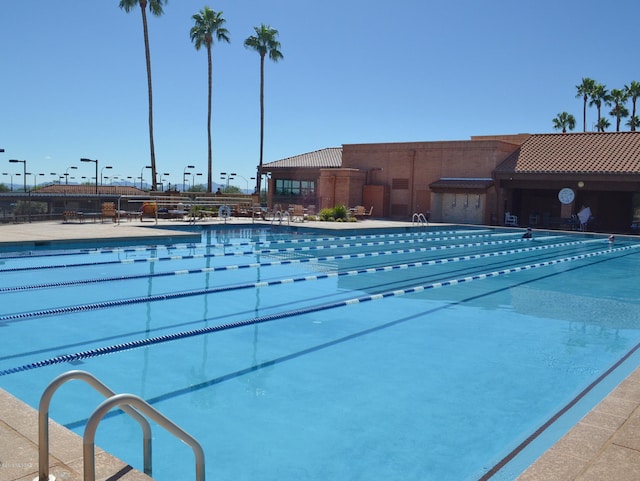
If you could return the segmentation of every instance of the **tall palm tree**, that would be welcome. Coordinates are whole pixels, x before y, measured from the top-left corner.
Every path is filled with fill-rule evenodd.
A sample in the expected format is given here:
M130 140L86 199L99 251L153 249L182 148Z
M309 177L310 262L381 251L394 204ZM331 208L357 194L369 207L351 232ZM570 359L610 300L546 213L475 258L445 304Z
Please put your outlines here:
M624 105L628 98L627 94L625 89L612 89L609 98L610 102L613 106L613 110L609 114L616 118L616 132L619 132L621 119L629 115L628 109Z
M574 130L576 122L574 116L566 112L562 112L557 114L556 118L553 119L554 129L558 130L562 130L563 134L567 132L567 129Z
M598 120L597 126L597 130L600 132L605 132L606 129L610 126L610 122L609 121L606 117L602 117L602 118Z
M204 45L207 51L208 69L208 119L207 123L208 145L208 192L212 192L213 185L212 180L212 152L211 129L212 91L212 57L211 48L213 43L214 35L218 41L230 42L228 30L222 26L227 22L222 16L222 12L215 12L206 5L200 12L192 16L195 23L190 32L190 37L197 51Z
M640 116L636 115L631 117L630 118L625 124L625 125L629 126L631 131L636 131L637 128L640 127Z
M632 102L632 106L631 119L627 124L631 127L631 131L635 131L637 126L639 126L636 114L636 103L637 99L640 95L640 82L632 81L629 85L625 85L625 89L629 98L630 98Z
M594 80L587 77L583 77L580 85L576 86L577 92L576 98L582 97L583 101L583 131L586 132L586 121L587 103L592 92L596 84Z
M601 108L603 103L608 105L610 97L605 85L597 83L594 88L590 95L591 101L590 99L589 105L591 106L595 105L597 109L597 125L598 131L604 131L604 129L601 129L602 124L601 121Z
M257 51L260 56L260 147L258 171L256 177L256 193L260 194L261 184L261 178L260 171L262 167L263 161L264 125L264 61L267 54L272 61L276 62L284 57L280 51L281 45L277 39L278 31L262 23L260 27L254 27L256 35L252 35L245 40L244 47Z
M128 13L137 5L139 5L142 13L143 33L144 39L148 89L149 121L150 151L150 161L152 173L152 188L155 189L157 177L157 173L153 134L153 104L150 55L146 9L148 4L149 10L154 16L162 16L163 12L163 5L167 3L167 0L120 0L119 7Z

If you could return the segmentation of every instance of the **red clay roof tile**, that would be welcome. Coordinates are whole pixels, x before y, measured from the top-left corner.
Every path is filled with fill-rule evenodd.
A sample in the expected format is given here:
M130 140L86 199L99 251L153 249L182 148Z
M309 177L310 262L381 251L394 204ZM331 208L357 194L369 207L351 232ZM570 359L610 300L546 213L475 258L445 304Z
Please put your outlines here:
M592 173L617 174L640 173L640 132L604 132L602 133L585 133L541 134L533 135L513 154L498 166L494 171L499 174L520 173Z

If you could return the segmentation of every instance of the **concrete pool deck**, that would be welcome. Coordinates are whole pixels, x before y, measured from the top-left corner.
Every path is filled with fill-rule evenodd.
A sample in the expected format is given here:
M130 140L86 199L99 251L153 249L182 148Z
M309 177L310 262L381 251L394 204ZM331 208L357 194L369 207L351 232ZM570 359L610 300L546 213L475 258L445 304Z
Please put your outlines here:
M618 385L615 389L521 475L517 481L636 481L640 479L640 367ZM170 229L187 223L177 221L160 220L158 224L147 222L124 222L120 224L92 222L80 223L44 222L0 225L0 247L27 244L40 245L59 242L105 241L131 239L134 243L142 239L177 242L192 238L192 233ZM0 481L31 481L38 475L37 430L37 415L35 410L0 389ZM82 442L80 437L51 421L50 462L51 472L58 480L77 481L82 480ZM96 479L109 480L141 481L149 478L103 451L96 450ZM354 223L309 222L290 224L304 228L342 229L400 227L412 226L410 222L367 220ZM268 222L251 223L251 219L231 219L228 224L239 227L268 226ZM221 225L220 220L205 225Z

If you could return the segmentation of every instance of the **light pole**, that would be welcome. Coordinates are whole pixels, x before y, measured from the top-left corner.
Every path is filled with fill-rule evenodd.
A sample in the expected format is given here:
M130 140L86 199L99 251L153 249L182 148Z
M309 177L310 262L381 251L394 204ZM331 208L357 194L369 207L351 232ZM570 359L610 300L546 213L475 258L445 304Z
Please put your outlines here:
M183 190L185 190L186 181L187 169L193 169L196 167L193 165L187 165L183 170Z
M1 174L4 175L10 175L11 181L10 190L12 193L13 189L13 174L5 173Z
M140 189L143 190L143 173L145 168L149 169L153 168L150 166L146 166L141 169L141 174L140 178L141 182L140 185Z
M10 159L9 162L12 163L22 163L23 165L23 176L24 190L25 194L27 192L26 183L26 160L24 160Z
M112 166L105 166L101 168L100 175L100 184L102 187L103 183L103 173L104 169L112 169Z
M95 193L97 196L98 192L98 159L94 159L96 160L85 158L81 158L80 161L83 162L91 162L95 163Z
M164 178L169 177L170 175L170 173L163 173L160 177L160 183L162 184L162 188L164 192ZM170 190L170 181L169 184L169 189L167 190Z
M77 166L71 166L67 168L64 175L65 177L65 182L68 186L68 177L69 175L68 170L71 169L76 169L77 171Z
M226 190L228 190L229 186L229 182L233 175L236 175L232 173L228 174L225 172L221 172L220 175L221 180L225 181L226 179Z
M204 174L200 173L192 173L192 187L195 187L196 183L195 185L195 176L201 176Z
M245 179L246 187L246 192L249 193L249 189L248 186L249 182L248 179L243 176L236 173L233 173L230 175L235 176L242 178L244 181ZM253 177L250 179L255 180L255 178Z

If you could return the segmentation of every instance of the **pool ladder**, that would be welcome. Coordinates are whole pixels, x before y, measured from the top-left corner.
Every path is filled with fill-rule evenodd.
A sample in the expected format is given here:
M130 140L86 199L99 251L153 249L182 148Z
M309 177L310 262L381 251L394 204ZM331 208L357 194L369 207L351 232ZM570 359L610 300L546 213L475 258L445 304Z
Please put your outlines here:
M414 213L412 217L412 227L414 223L416 223L422 226L428 226L428 221L426 217L423 213Z
M275 219L279 219L279 224L281 225L283 221L283 220L286 216L287 221L287 225L290 225L291 219L291 217L289 211L285 210L277 210L274 215L272 219L271 224L272 224L277 220Z
M99 423L102 419L112 408L117 406L140 424L143 434L144 474L152 476L152 461L151 457L152 449L151 427L149 422L141 413L147 416L191 447L195 456L195 467L196 481L205 481L205 467L204 452L197 440L187 433L141 398L132 394L117 394L90 373L79 370L73 370L60 375L51 382L44 391L41 397L38 410L39 438L39 476L33 481L55 481L55 477L49 475L49 466L48 462L49 450L49 406L53 395L61 385L71 380L83 380L107 398L95 410L88 420L83 437L83 455L84 481L95 481L95 434Z

